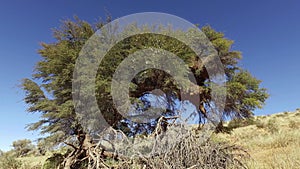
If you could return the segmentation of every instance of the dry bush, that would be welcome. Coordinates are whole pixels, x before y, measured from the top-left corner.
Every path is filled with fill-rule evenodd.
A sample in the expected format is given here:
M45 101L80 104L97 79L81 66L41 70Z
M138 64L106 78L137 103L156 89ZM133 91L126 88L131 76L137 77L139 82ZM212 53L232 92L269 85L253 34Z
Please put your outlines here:
M257 120L255 124L257 128L265 128L266 124L262 121L261 120Z
M98 144L91 144L84 159L88 164L87 168L90 169L109 168L130 169L134 168L141 169L169 169L174 168L178 169L195 168L212 169L243 168L247 168L244 164L245 159L249 158L249 155L243 148L236 145L211 139L211 135L215 126L206 124L199 130L187 125L181 124L173 124L168 126L166 131L161 130L161 125L157 125L157 127L151 135L144 138L139 137L135 138L127 138L122 131L111 129L99 137Z
M17 160L16 157L13 156L7 153L3 154L0 158L0 169L17 169L21 168L22 164L21 161Z
M215 143L211 141L207 141L206 143L201 145L197 144L197 139L192 137L186 139L179 142L179 144L175 145L173 149L170 149L170 151L149 161L153 161L153 168L193 168L214 169L237 168L247 168L243 164L242 160L246 157L248 157L247 153L240 147L234 145L230 145L226 143Z
M299 129L300 125L300 122L297 122L293 120L289 121L289 122L288 126L292 129Z
M176 168L180 169L193 168L212 169L241 168L247 168L244 164L244 160L249 158L249 155L243 148L236 145L223 142L217 142L210 139L203 141L203 137L192 130L188 130L185 134L180 137L177 136L177 139L172 140L168 140L168 145L165 140L161 139L155 150L157 151L149 156L142 155L136 156L129 159L119 163L113 167L121 169L137 168L158 169L167 169Z
M270 119L267 124L268 125L266 125L269 132L274 133L278 132L279 130L278 124L277 123L275 119Z
M261 120L256 120L255 124L257 128L261 128L259 129L263 128L270 132L271 133L275 133L279 131L279 127L277 123L276 119L272 118L270 119L266 122L265 122Z

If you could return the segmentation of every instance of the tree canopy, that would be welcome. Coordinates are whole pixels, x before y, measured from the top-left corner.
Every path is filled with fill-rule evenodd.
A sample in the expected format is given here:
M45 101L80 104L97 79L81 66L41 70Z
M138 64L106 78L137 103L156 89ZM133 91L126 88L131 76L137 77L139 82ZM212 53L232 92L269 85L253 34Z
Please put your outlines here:
M63 21L61 27L54 30L54 34L55 42L49 43L41 43L41 48L38 52L42 58L36 65L36 69L31 79L27 78L23 80L22 86L26 93L25 102L29 105L28 112L41 113L41 119L29 126L29 130L40 130L41 132L50 134L48 139L55 143L70 142L74 144L82 145L87 136L75 112L74 103L72 97L72 88L74 68L79 54L88 39L100 28L106 23L104 22L99 22L94 25L76 18L75 20L69 20ZM99 66L96 78L96 97L99 108L108 124L130 136L143 133L151 133L155 128L157 124L158 118L154 118L150 123L138 123L125 118L119 114L114 105L112 100L111 91L112 75L122 61L129 55L139 50L151 47L166 50L180 57L191 71L196 80L194 83L200 90L194 93L200 95L199 103L190 103L196 105L200 105L196 109L200 120L206 119L209 112L208 109L213 107L211 97L211 89L213 84L210 80L209 75L205 67L199 58L188 46L173 38L163 35L143 34L127 38L112 48L105 57ZM226 101L224 106L224 110L221 114L221 121L228 117L247 118L253 116L253 111L257 108L261 108L268 96L266 89L260 87L260 81L254 77L247 71L238 65L238 63L242 57L241 52L232 50L233 41L226 38L223 33L216 31L209 26L205 26L200 28L215 48L224 68L226 83ZM159 113L165 117L177 115L176 105L181 104L186 101L181 96L180 92L182 92L176 83L175 79L169 73L156 69L149 69L137 74L131 82L130 91L130 96L137 110L144 111L149 107L151 100L149 95L156 97L161 97L160 93L148 93L151 91L158 89L164 93L163 97L167 104L167 109ZM172 33L184 34L185 32L176 31L165 29ZM139 29L136 25L135 29Z
M16 154L17 157L21 157L26 155L31 151L34 149L34 145L32 145L30 140L26 139L22 139L24 140L19 140L15 141L12 143L13 149L13 150Z

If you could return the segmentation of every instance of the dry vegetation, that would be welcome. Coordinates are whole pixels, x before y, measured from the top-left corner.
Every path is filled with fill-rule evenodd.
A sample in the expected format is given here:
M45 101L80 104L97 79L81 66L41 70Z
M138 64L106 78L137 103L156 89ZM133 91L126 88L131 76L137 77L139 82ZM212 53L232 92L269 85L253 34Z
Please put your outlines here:
M256 116L252 125L237 128L232 131L231 134L218 134L218 137L233 142L246 148L251 156L252 160L246 162L249 169L295 169L299 168L300 164L300 111L294 112L287 112L264 116Z
M185 164L193 168L232 168L231 162L238 164L240 161L234 161L239 156L239 152L244 149L250 154L251 158L241 158L243 164L245 164L248 169L295 169L299 168L300 164L300 110L293 113L287 112L264 116L258 116L245 126L233 129L230 134L221 133L217 134L214 134L210 141L200 146L196 144L190 144L198 139L195 137L189 137L189 139L183 139L176 147L172 147L168 154L166 155L161 154L153 158L140 158L127 162L121 162L115 163L112 159L112 161L107 160L106 163L121 167L122 168L131 168L134 166L137 168L171 168L176 166L183 169ZM21 168L40 168L45 162L46 156L39 157L25 157L17 159L23 163ZM196 145L191 147L191 150L184 148L192 145ZM195 153L199 152L197 156L188 156ZM214 155L215 152L219 153L218 156ZM191 162L194 160L198 161L198 163ZM233 152L237 154L227 155ZM207 166L200 166L205 163ZM221 166L212 166L216 164ZM242 155L246 155L246 153L242 153ZM48 158L51 154L47 154ZM167 156L169 160L165 160ZM182 157L190 157L188 158L181 158ZM222 144L226 142L229 144ZM241 150L239 146L243 147ZM241 166L236 168L243 168ZM182 152L176 151L181 150Z

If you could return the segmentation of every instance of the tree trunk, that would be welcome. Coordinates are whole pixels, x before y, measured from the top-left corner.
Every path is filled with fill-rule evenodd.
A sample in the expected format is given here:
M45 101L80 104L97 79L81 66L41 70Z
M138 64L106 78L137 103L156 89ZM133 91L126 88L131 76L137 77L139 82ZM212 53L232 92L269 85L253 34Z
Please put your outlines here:
M66 169L78 169L81 165L85 163L88 165L87 169L92 169L109 168L104 162L105 157L106 158L112 158L118 161L119 160L123 161L125 160L129 160L128 158L121 155L116 156L115 152L106 151L105 152L106 148L102 146L98 146L94 144L92 139L90 135L85 133L82 133L78 139L80 142L80 147L72 146L75 150L69 154L64 160L62 166Z
M80 133L79 135L78 133L79 146L77 149L75 146L71 146L74 148L73 152L72 152L64 159L63 164L64 169L75 169L76 167L76 166L80 165L80 163L84 162L84 159L88 156L88 152L93 146L91 137L88 134L84 133Z
M224 126L223 125L223 121L221 120L216 127L215 132L218 133L225 132Z

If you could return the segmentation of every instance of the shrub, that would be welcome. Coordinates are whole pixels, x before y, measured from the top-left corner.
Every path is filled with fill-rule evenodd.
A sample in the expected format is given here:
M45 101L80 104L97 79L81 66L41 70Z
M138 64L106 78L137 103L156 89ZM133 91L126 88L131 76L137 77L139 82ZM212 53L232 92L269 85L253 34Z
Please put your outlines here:
M267 124L266 126L269 132L274 133L278 132L279 131L279 127L277 126L276 121L275 119L270 119Z
M284 114L277 114L274 116L279 117L283 117L288 114L288 112L284 112Z
M252 116L251 118L242 119L238 118L231 120L228 125L228 128L231 130L235 128L243 127L255 124L255 120Z
M292 120L289 122L289 127L293 129L298 129L299 127L299 122L296 122Z
M270 119L270 121L269 119L267 123L266 123L260 120L257 120L255 123L256 127L259 128L264 128L268 130L269 132L274 133L278 132L279 131L279 127L277 126L276 121L275 119Z
M259 128L265 128L265 123L260 120L257 120L255 123L256 127Z
M43 169L51 169L58 168L61 163L63 162L64 158L64 156L62 154L58 153L54 153L53 155L46 160L43 166Z
M8 153L3 153L1 157L0 158L0 169L17 169L21 168L22 164L21 161L17 160L16 157L15 157L12 155Z
M32 145L31 140L27 139L22 139L24 140L19 140L15 141L12 143L13 149L17 156L18 157L23 157L31 154L35 152L30 152L33 151L34 151L34 145Z

